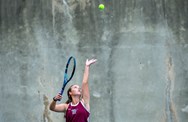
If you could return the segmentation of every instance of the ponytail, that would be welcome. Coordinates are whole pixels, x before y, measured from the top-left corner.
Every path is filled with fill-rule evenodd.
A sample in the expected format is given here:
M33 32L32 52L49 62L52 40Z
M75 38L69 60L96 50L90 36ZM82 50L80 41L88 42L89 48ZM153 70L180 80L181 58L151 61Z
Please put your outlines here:
M66 104L68 104L72 102L72 98L69 94L70 91L71 93L71 87L74 85L71 85L67 91L68 101L67 99Z
M66 104L68 104L72 102L72 99L70 95L68 97L68 101L67 99Z

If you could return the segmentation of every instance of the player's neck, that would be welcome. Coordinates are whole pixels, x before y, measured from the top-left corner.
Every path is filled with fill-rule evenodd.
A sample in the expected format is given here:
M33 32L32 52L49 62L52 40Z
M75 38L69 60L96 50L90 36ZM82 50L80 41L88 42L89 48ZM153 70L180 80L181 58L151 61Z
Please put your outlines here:
M80 98L78 97L73 97L72 102L73 105L76 105L80 100Z

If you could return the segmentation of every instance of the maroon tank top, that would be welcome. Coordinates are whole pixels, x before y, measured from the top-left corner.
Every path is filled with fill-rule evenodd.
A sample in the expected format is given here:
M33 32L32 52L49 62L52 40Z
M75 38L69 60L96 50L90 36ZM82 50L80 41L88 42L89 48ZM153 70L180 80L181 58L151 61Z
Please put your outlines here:
M66 122L88 122L89 120L89 116L90 114L86 109L81 101L76 105L73 105L70 103L66 112L65 119L66 117Z

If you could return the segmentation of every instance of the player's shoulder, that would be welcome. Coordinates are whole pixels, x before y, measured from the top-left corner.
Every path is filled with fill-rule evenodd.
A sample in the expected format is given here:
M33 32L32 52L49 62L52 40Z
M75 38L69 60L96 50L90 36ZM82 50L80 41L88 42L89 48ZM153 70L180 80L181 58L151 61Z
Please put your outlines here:
M63 105L65 109L64 108L64 112L66 112L68 108L69 104L65 103L62 103L62 107Z
M90 109L89 103L84 103L84 99L83 99L80 101L84 108L85 108L89 113Z
M84 100L83 98L79 101L84 104Z

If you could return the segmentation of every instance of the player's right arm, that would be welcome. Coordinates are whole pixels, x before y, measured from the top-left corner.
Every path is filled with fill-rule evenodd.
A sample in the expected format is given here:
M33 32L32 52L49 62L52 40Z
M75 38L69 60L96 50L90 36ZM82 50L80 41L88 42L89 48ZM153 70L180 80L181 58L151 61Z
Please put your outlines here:
M56 104L57 100L59 100L63 97L59 94L53 98L53 100L50 104L49 109L56 112L66 112L67 108L68 108L68 104Z
M67 109L68 105L69 104L56 104L56 101L52 101L49 108L50 108L50 110L57 112L64 112L65 113Z

